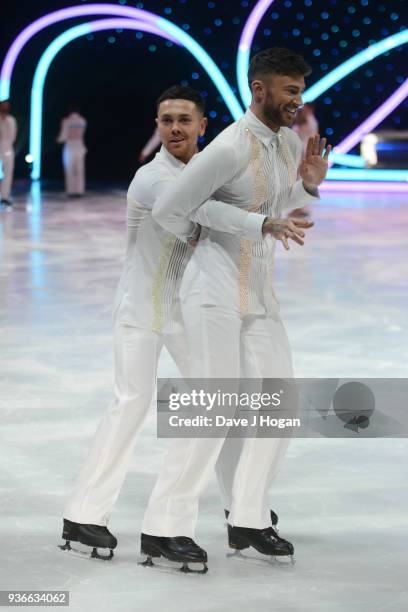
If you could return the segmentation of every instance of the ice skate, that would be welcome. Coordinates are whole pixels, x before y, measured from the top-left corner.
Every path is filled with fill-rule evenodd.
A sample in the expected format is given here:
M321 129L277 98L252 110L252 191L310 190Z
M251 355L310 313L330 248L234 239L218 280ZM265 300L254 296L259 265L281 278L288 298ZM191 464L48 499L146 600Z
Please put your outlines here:
M90 524L81 524L64 519L62 538L67 542L63 545L59 545L60 549L74 554L81 557L95 559L106 560L110 560L114 557L113 550L117 545L117 540L109 531L107 527ZM81 550L76 547L71 547L71 542L77 542L85 546L92 547L92 551ZM98 548L110 549L109 555L98 554Z
M181 536L179 537L159 537L141 533L141 554L147 556L146 560L138 564L147 567L152 567L156 566L167 571L175 572L174 568L153 563L152 559L163 557L169 561L176 562L181 562L182 566L176 570L178 572L200 574L204 574L208 571L207 562L207 552L201 548L190 538ZM191 569L189 563L193 564L198 563L202 564L202 569Z
M277 533L279 533L277 526L279 518L277 514L271 509L270 512L272 526L276 532ZM229 511L225 509L224 510L224 511L226 519L228 519L229 515Z
M287 564L294 564L294 547L290 542L280 537L272 527L264 529L255 529L228 525L228 546L236 552L227 554L227 557L264 563L263 559L247 556L241 553L242 550L252 547L260 553L268 557L267 562L276 562Z

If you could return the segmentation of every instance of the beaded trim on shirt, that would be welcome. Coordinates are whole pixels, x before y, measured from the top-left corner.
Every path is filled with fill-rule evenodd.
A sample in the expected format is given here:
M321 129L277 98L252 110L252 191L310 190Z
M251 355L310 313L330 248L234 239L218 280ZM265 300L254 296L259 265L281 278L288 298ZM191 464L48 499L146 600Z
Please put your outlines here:
M156 274L153 283L152 291L153 313L153 317L152 330L159 333L162 329L164 321L163 312L163 294L169 262L177 237L173 235L169 235L161 252Z
M266 179L263 172L263 164L262 147L261 143L249 129L245 127L245 131L250 140L250 145L251 151L249 164L252 176L252 199L248 211L259 213L262 205L267 196L266 187ZM240 244L239 269L238 275L240 312L242 316L249 312L249 273L252 256L252 242L246 239L241 239ZM292 156L289 150L286 138L283 132L280 132L278 136L288 173L290 183L294 184L297 179L297 169Z
M262 203L266 197L266 184L264 175L262 171L263 164L261 143L252 133L247 127L245 131L250 140L250 168L252 176L252 199L248 211L251 212L259 212ZM248 314L249 308L249 289L248 285L251 260L251 241L245 239L241 239L240 244L239 267L238 277L239 291L239 299L240 311L242 315Z

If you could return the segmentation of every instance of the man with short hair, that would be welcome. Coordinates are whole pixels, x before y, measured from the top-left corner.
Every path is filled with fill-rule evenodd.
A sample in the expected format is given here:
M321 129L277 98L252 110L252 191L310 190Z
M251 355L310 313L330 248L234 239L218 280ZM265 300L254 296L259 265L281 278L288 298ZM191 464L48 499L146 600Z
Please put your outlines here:
M318 188L327 173L330 145L322 157L326 142L317 135L309 140L305 159L301 162L302 143L290 128L302 103L302 94L310 69L302 57L287 49L275 48L260 52L251 59L249 73L252 102L244 117L227 127L188 166L173 185L159 199L153 211L153 218L166 229L178 235L188 235L203 203L210 197L229 203L231 207L258 215L259 238L251 243L245 237L213 229L202 229L200 240L186 268L181 287L182 308L190 345L192 378L236 379L238 388L239 378L293 378L290 350L271 280L276 238L288 249L288 238L303 244L304 233L300 228L311 228L312 222L282 219L283 212L318 200ZM176 439L171 446L145 513L141 549L146 542L146 552L164 547L166 538L179 533L181 525L185 538L193 538L197 517L199 497L216 464L219 472L223 470L218 460L224 439ZM293 545L280 539L270 526L270 515L266 497L272 474L276 473L288 443L288 438L258 439L254 437L245 440L237 459L229 511L229 546L235 549L253 547L265 555L293 555Z
M163 144L160 151L151 162L137 171L129 187L127 195L127 236L125 261L114 304L114 331L115 377L114 397L94 436L88 456L80 472L64 513L63 538L67 540L66 548L70 549L69 541L76 541L94 548L93 555L101 557L95 548L111 548L110 556L103 558L112 558L117 541L107 528L107 524L124 480L127 468L137 437L155 393L157 364L163 346L167 347L181 371L186 371L188 361L184 339L180 332L180 320L177 296L179 283L187 260L189 246L162 229L152 218L152 209L157 198L175 179L197 150L197 138L205 133L206 121L201 95L188 88L175 87L162 94L157 102L158 117L157 122Z

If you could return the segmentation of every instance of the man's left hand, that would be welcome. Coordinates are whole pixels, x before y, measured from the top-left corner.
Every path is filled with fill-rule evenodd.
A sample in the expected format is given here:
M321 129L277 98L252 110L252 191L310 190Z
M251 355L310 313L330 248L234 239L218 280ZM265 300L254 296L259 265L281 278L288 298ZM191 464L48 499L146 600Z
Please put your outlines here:
M300 164L299 169L299 174L303 181L306 187L312 190L322 183L328 171L328 158L332 148L329 144L326 148L326 138L320 139L320 135L318 134L309 138L305 157Z
M188 240L188 244L192 247L196 247L199 241L201 233L201 225L197 223L195 227L194 235Z

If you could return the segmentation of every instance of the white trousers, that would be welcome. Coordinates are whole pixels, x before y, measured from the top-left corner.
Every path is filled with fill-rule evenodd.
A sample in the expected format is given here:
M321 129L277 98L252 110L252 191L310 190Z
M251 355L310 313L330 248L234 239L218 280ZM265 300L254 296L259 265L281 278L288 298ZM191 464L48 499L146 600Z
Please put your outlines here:
M14 166L14 152L12 149L2 150L0 148L0 162L1 160L3 178L0 182L0 191L1 199L9 199L10 195L13 178Z
M188 372L188 358L184 335L176 333L166 335L123 324L118 320L115 324L114 339L115 374L114 397L93 438L88 456L79 474L72 494L64 511L64 517L75 522L102 525L106 525L121 489L137 438L152 401L155 396L158 360L164 344L176 362L181 372Z
M108 522L115 503L119 495L138 436L156 391L157 367L162 347L166 346L183 376L188 377L190 373L190 359L184 331L180 325L180 332L169 334L157 334L151 331L123 324L118 320L115 324L114 338L115 376L114 397L101 421L92 441L89 453L79 473L72 493L64 511L64 517L75 522L105 526ZM226 465L219 473L219 483L224 499L229 499L232 483L232 472L229 466L236 461L235 455L240 452L239 447L231 445L231 460L226 452L222 455ZM225 509L230 507L224 504Z
M63 162L65 182L65 189L68 194L83 194L85 190L85 159L86 149L82 143L73 143L69 142L64 145L62 154L63 158Z
M197 521L199 497L210 479L215 467L223 494L225 507L230 510L229 522L233 525L261 529L270 526L270 515L267 494L272 479L277 472L289 442L289 438L250 438L241 440L227 438L197 439L175 439L171 443L161 471L149 501L142 529L143 533L165 537L185 536L193 538ZM293 378L293 373L290 349L286 333L279 317L249 316L241 317L239 312L216 306L201 306L196 295L190 295L183 304L183 314L189 339L193 378L233 378L237 380L237 391L240 378Z

